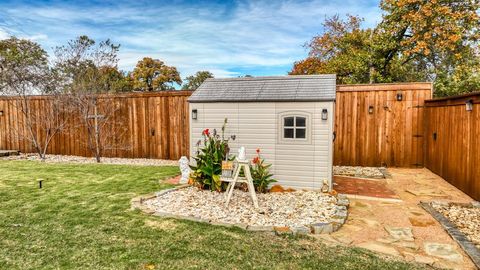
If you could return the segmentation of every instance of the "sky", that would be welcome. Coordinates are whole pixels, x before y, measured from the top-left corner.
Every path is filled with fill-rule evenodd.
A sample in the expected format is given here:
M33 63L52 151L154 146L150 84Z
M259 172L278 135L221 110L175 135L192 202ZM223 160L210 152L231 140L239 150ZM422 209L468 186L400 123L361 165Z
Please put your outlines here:
M0 40L12 35L37 41L51 55L54 47L62 45L81 35L86 35L98 41L108 39L120 45L118 68L128 71L132 71L137 61L145 57L150 57L164 61L167 65L177 67L183 79L199 70L208 70L218 77L234 77L246 75L260 76L277 75L286 75L295 61L305 58L308 52L304 46L312 37L323 32L322 23L326 17L345 14L359 15L365 19L364 27L373 26L381 20L381 13L378 0L330 0L292 1L288 0L268 1L257 0L231 1L145 1L141 0L125 1L12 1L0 0Z

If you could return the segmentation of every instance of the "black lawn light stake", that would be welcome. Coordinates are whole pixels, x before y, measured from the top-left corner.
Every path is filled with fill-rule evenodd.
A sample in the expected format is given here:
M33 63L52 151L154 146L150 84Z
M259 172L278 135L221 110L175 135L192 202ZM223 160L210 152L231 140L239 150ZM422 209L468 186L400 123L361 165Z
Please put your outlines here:
M39 189L42 189L43 179L38 179L39 187Z

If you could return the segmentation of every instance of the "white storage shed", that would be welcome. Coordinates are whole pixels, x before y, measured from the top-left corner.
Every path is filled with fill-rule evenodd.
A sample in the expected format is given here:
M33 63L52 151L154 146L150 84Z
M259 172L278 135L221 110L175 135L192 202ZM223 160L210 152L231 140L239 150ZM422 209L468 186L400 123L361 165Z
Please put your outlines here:
M237 149L243 145L246 149L248 158L253 158L256 154L255 150L259 148L266 163L272 164L271 171L280 185L297 189L321 189L325 183L332 189L333 135L335 109L336 75L303 75L295 76L255 77L212 79L208 79L189 97L190 117L190 152L191 156L195 155L198 140L202 138L202 131L207 128L221 130L224 119L228 118L228 123L225 136L236 135L236 141L230 141L231 152L236 154Z

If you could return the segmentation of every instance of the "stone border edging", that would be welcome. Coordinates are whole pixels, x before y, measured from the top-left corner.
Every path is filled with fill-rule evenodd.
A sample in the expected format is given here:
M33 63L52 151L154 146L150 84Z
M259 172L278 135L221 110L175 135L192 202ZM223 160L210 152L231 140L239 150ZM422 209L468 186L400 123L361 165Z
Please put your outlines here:
M385 177L382 179L392 179L392 175L391 175L389 171L388 173L388 168L384 167L380 167L379 170L383 175Z
M347 221L348 213L349 199L343 194L337 194L337 208L335 214L330 222L313 223L308 226L287 227L252 225L241 223L227 223L214 221L190 216L178 215L165 212L159 212L146 207L143 203L144 201L158 197L179 189L190 187L190 185L186 184L157 192L153 194L152 193L136 197L131 200L131 209L138 209L147 214L167 218L171 218L180 219L203 223L206 223L217 226L232 227L237 227L248 231L261 232L273 232L278 235L292 234L299 235L306 235L310 233L315 234L329 234L338 230Z
M431 214L442 226L447 232L461 247L467 254L471 259L476 266L476 267L480 269L480 252L473 243L469 241L465 235L449 220L442 214L432 207L429 202L422 201L418 204L425 210ZM456 205L461 205L477 207L474 203L470 204L460 204L460 203Z

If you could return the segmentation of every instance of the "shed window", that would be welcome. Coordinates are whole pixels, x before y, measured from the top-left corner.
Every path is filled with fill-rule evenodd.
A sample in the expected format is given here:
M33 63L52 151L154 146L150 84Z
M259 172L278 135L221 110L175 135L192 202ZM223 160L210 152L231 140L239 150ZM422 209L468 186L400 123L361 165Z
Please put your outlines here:
M306 117L300 116L288 116L283 118L283 138L288 139L306 139Z

